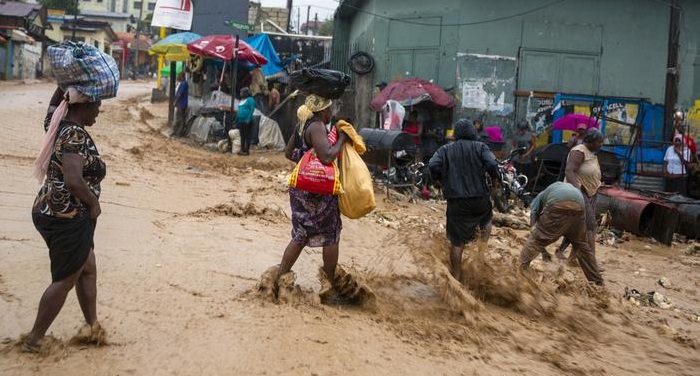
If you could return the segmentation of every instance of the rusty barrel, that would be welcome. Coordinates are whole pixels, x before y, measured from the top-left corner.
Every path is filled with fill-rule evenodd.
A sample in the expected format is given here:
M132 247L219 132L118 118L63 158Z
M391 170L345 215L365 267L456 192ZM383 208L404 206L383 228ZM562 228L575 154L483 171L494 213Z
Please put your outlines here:
M641 196L635 193L615 188L605 187L600 189L596 203L596 210L597 214L609 213L612 227L643 236L651 236L663 244L670 245L673 239L673 234L679 222L679 213L675 206L666 204L647 197Z
M700 202L696 201L692 203L678 205L679 217L679 221L677 231L680 234L686 235L689 238L697 239L700 238Z

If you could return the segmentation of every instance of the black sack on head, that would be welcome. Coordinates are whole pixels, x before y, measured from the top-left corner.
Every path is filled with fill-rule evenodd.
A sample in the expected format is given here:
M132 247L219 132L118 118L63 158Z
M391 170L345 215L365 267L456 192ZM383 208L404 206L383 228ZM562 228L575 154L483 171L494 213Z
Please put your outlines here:
M343 94L350 81L350 76L342 72L338 71L325 69L307 68L295 71L290 74L290 84L297 89L326 98L335 100L340 98Z

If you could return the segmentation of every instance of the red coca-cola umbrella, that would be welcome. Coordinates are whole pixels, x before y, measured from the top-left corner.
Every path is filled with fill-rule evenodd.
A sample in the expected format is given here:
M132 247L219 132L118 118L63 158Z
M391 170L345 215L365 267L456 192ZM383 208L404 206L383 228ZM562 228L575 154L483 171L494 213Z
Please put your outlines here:
M371 110L378 111L383 107L388 100L394 100L400 103L404 106L411 106L419 103L428 101L442 107L451 108L455 105L454 99L446 92L438 86L420 78L407 78L391 82L384 88L371 100L370 105Z
M210 35L187 44L187 48L191 53L204 56L221 59L228 61L233 60L234 56L234 48L236 41L236 37L229 35ZM238 59L245 60L257 65L263 65L267 64L267 59L259 52L242 40L239 40L238 55Z

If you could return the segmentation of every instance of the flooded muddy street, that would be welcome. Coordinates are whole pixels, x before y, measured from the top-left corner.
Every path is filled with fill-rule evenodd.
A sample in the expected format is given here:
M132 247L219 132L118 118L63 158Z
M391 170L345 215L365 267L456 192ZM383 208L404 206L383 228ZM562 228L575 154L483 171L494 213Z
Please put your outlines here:
M0 141L0 171L4 184L0 191L0 347L1 375L188 375L193 374L290 375L501 375L505 374L578 375L697 374L700 364L700 295L700 254L687 251L689 244L675 243L670 248L636 237L612 246L598 244L597 257L604 268L605 288L588 286L580 268L534 260L531 277L516 272L516 261L528 230L496 226L488 245L465 249L464 281L450 278L444 223L445 204L432 201L413 203L388 198L381 187L376 189L377 209L360 220L343 219L339 263L353 280L347 284L362 301L356 306L329 306L320 303L324 284L319 278L321 249L305 248L285 286L284 299L273 300L266 291L266 270L278 264L290 237L291 223L286 178L293 166L281 152L252 151L250 157L216 153L165 137L166 104L150 104L151 83L124 81L118 98L104 101L96 125L88 129L108 167L101 198L102 211L95 236L98 277L97 312L108 337L99 348L70 342L83 323L79 305L73 292L50 329L45 354L31 355L20 352L19 339L31 329L41 294L51 280L47 247L32 224L30 210L39 186L32 176L32 166L43 131L42 124L53 88L51 83L0 83L0 114L4 136Z

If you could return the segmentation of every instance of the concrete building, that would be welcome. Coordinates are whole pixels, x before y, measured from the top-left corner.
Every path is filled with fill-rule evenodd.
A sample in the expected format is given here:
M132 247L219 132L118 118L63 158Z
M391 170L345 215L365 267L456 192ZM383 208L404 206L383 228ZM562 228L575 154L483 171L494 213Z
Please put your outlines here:
M41 75L43 64L43 58L46 46L52 42L46 36L44 30L52 28L47 22L46 11L41 5L10 1L1 1L0 6L0 79L8 80L13 79L31 79Z
M254 26L254 30L250 33L257 34L263 32L275 32L286 33L288 30L288 26L289 10L286 8L266 7L262 7L260 3L256 2L249 2L249 14L248 23Z
M137 17L141 14L142 19L149 15L155 8L156 0L78 0L79 9L81 13L86 12L90 13L94 12L125 13ZM38 3L38 0L27 0L26 3ZM145 3L143 12L141 12L141 5Z
M127 32L130 25L133 26L130 20L131 15L127 13L116 12L97 10L80 10L80 16L88 20L95 21L105 22L109 23L114 32Z
M311 35L318 35L321 27L323 23L322 21L314 20L311 21L303 23L300 28L302 34Z
M98 12L125 13L137 17L140 15L142 19L152 13L155 8L156 0L79 0L79 8L81 12ZM143 10L141 9L143 4Z
M56 41L61 41L69 39L73 39L74 30L75 28L75 40L83 42L94 46L99 50L111 55L110 45L119 39L110 26L109 22L97 21L91 21L83 18L79 18L75 21L69 17L65 20L58 22L52 24L53 28L47 31L47 36Z
M334 15L334 56L348 56L350 52L365 51L372 55L376 64L372 73L354 78L357 117L367 116L373 86L379 82L409 76L431 80L454 94L458 102L454 115L483 116L506 126L525 117L528 93L536 91L647 98L660 104L664 101L670 16L669 1L601 0L550 2L545 0L529 1L503 0L441 0L430 2L415 0L343 0ZM682 9L679 60L681 69L678 103L688 109L700 96L700 21L700 0L679 0ZM336 68L346 70L346 60L336 62Z

